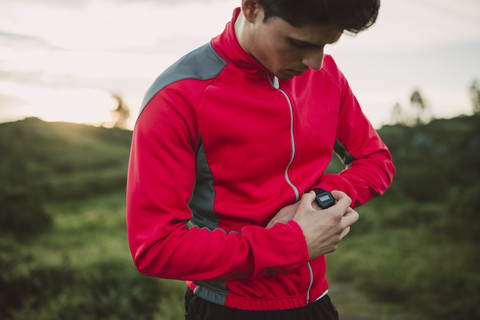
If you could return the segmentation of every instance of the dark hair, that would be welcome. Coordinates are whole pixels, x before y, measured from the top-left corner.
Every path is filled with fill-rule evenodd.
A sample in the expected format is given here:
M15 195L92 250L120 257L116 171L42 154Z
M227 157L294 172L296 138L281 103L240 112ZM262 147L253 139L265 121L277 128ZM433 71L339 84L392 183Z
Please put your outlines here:
M280 17L292 25L297 27L309 24L330 24L341 30L344 30L353 33L357 33L366 29L375 23L380 5L380 0L258 0L264 9L265 15L264 23L273 17Z

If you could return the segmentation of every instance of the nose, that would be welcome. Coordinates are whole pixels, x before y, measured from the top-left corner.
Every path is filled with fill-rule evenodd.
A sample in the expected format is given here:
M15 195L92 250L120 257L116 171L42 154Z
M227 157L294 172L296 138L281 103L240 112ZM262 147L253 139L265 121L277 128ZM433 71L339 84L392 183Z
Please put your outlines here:
M322 47L323 48L319 49L318 48L313 51L307 53L302 59L302 63L306 66L314 70L319 70L322 68L323 64L324 52L324 48Z

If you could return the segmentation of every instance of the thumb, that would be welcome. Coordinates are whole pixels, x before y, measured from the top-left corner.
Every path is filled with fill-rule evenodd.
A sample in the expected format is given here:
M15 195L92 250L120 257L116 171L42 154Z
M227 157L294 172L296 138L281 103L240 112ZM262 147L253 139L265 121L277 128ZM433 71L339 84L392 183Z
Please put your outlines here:
M305 193L303 194L300 201L300 206L306 209L312 209L312 206L315 199L316 195L314 191L309 191L311 192Z

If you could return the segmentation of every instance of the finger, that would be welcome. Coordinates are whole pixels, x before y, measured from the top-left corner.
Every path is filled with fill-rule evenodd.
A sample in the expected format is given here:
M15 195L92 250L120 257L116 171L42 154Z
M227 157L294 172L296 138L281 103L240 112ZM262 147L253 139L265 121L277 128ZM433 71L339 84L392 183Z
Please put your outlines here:
M346 209L346 210L344 214L345 215L354 211L356 211L350 207L349 207L347 208Z
M332 196L337 200L337 204L346 209L347 208L352 204L352 201L350 197L342 191L335 190L333 191L332 192Z
M277 222L278 221L272 222L273 221L269 222L265 228L268 229L272 228Z
M331 193L332 195L337 201L346 196L347 196L344 192L337 190L333 190Z
M314 202L316 195L314 191L309 191L311 192L305 193L303 194L300 201L300 205L304 207L305 208L309 208L311 209L313 201Z
M322 210L324 209L320 207L316 201L313 201L312 206L314 209L318 210Z
M341 234L340 237L342 239L349 233L351 229L349 225L348 227L345 228Z
M342 220L342 225L346 227L349 226L353 225L354 223L358 221L359 217L359 215L355 210L351 209L352 210L347 211L343 217Z
M266 226L266 227L264 228L269 229L276 223L272 220L274 219L270 220L270 221Z
M281 222L282 222L283 216L284 215L278 214L274 216L269 222L266 227L268 229L274 226L276 223Z

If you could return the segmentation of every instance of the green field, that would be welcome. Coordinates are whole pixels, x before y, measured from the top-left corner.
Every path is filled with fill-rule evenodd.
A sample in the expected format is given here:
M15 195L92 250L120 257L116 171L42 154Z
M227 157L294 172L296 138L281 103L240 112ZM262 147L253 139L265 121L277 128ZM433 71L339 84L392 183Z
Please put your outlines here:
M182 297L183 283L143 277L136 271L130 256L126 237L124 197L124 193L112 193L81 202L71 202L50 204L45 207L53 219L53 223L48 230L32 239L19 240L9 237L2 237L2 269L0 305L2 319L170 319L179 319L179 313L182 309Z
M0 264L0 319L182 319L184 282L143 277L136 271L129 253L125 227L125 185L131 131L61 123L49 123L32 118L0 125ZM480 276L478 272L480 232L480 123L478 117L460 117L448 120L434 120L430 124L411 128L398 125L383 128L378 131L391 150L397 170L392 188L382 197L358 209L361 218L341 244L336 252L327 256L331 297L344 319L480 319ZM336 161L330 170L338 170Z

